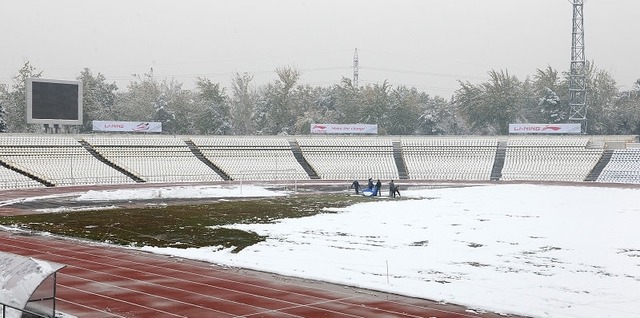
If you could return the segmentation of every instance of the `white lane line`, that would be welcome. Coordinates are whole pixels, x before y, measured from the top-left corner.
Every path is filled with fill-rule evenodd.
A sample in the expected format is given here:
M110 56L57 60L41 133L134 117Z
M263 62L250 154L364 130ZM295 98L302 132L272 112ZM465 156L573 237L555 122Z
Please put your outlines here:
M152 274L158 277L170 279L174 281L195 285L199 285L211 288L264 299L285 304L299 305L296 303L279 299L236 290L198 282L150 272L146 271L137 270L130 267L126 267L97 262L82 258L72 257L62 254L56 254L39 250L13 245L4 244L6 246L13 246L17 248L53 255L63 258L77 260L98 265L108 266L112 268L125 269L132 272ZM67 267L71 267L83 270L88 272L92 272L107 276L115 277L165 289L174 290L220 301L248 307L260 310L269 310L262 307L221 298L175 287L171 287L118 275L111 274L79 266L67 265ZM166 299L210 310L216 311L210 308L199 306L200 305L180 301L158 295L150 294L133 290L119 286L105 283L70 274L59 272L58 275L66 275L70 277L75 277L79 279L90 281L109 286L138 293ZM142 263L136 263L134 264L146 266L148 264ZM285 314L294 317L299 317L301 316ZM69 251L62 248L56 248L65 251ZM233 315L228 313L225 314Z
M58 284L64 288L67 288L85 294L93 295L98 297L107 299L116 302L124 303L130 305L137 307L143 308L148 310L151 312L155 312L162 313L177 317L185 317L187 316L177 314L154 308L120 299L105 295L84 290L79 289L74 287ZM114 313L108 312L112 315ZM91 281L94 282L96 281Z
M366 318L366 316L355 315L334 310L317 307L318 305L327 304L335 302L340 303L340 301L352 298L353 297L347 297L339 299L331 300L326 300L312 303L308 304L304 304L296 305L280 309L276 312L280 313L281 310L289 310L299 308L308 308L316 310L320 310L345 316L362 318ZM242 317L249 317L258 316L269 313L274 313L273 309L268 311L248 315Z
M284 292L294 295L299 295L306 298L315 298L324 301L334 301L330 299L269 287L262 286L208 275L204 275L162 266L148 264L130 260L78 251L71 251L75 254L87 255L131 263L137 265L165 270L169 270L184 274L207 278L220 281L233 283L258 289L265 290ZM188 282L193 284L206 286L267 299L290 304L294 306L304 306L306 305L265 296L240 291L201 283L194 281L153 273L155 275L162 277L167 277ZM144 258L158 260L159 258L153 257L145 252L141 252L134 250L126 249L118 246L106 245L110 247L109 252L114 254L118 254L140 258ZM412 307L419 310L431 310L446 313L450 313L450 311L406 303L395 302L386 299L385 302L405 307ZM210 271L222 272L225 276L230 274L244 278L248 277L243 275L227 271L215 269L215 266L196 266L189 264L175 263L181 265L193 266ZM336 290L330 290L303 285L302 288L306 288L318 290L329 293L336 294ZM364 296L360 295L351 296L343 298L343 300L358 298ZM63 240L59 240L59 245L72 245ZM379 300L379 297L367 296L363 298ZM136 254L126 253L123 251L130 251L139 252ZM68 249L59 246L59 250L68 251ZM382 310L391 313L397 313L396 311ZM342 304L353 305L349 301ZM337 291L345 295L351 294ZM302 285L290 284L297 287ZM164 288L170 288L165 286L159 285ZM252 306L257 308L266 309L256 306ZM206 297L212 297L207 295L202 295ZM89 248L83 245L80 247ZM123 267L130 270L130 267ZM47 248L52 248L48 244ZM77 242L84 243L82 240ZM107 265L103 263L96 264ZM186 289L185 292L191 292ZM118 266L113 267L123 268ZM377 310L382 309L373 308ZM30 244L37 245L35 243ZM191 293L199 294L194 292Z
M108 265L117 268L125 269L138 272L149 273L148 271L134 269L137 268L155 268L164 270L168 270L179 273L194 276L201 278L207 278L223 282L232 283L249 287L256 289L260 289L270 291L283 292L315 299L324 300L328 299L320 297L269 287L262 286L214 276L199 274L187 271L173 269L162 266L150 265L150 264L102 255L83 252L73 251L63 247L54 247L43 243L42 246L49 250L53 248L67 252L72 252L76 254L88 255L94 258L98 257L117 261L121 263L125 262L133 264L130 266L121 266L91 261L87 258L70 257L64 254L60 254L67 258L75 259L99 265ZM178 278L172 275L166 275L155 273L151 273L157 276L191 283L199 285L212 287L225 290L272 300L278 300L273 298L235 290L201 283L197 281ZM297 303L279 300L281 302L297 305ZM217 271L227 276L230 273L223 271ZM24 241L14 240L23 243L27 243ZM31 242L28 244L39 245ZM216 270L211 268L206 268L209 270ZM260 280L259 278L255 279L251 277L251 279ZM249 276L240 276L246 278ZM49 252L44 253L53 254Z
M68 276L77 278L84 281L115 288L121 290L133 292L137 294L148 296L152 298L160 298L158 299L184 304L214 312L221 314L225 314L230 316L234 316L228 313L186 302L175 299L162 296L161 295L151 294L120 286L106 283L82 277L60 273L58 275ZM152 308L145 305L138 304L134 303L110 296L80 289L63 284L58 283L58 285L71 289L92 295L94 295L112 300L114 300L129 304L133 304L145 308ZM154 309L154 311L165 312L164 310ZM174 313L172 315L183 317L185 317Z
M69 299L56 298L56 304L60 302L65 303L71 304L75 306L88 309L92 311L93 312L98 312L108 314L114 317L128 318L126 316L122 316L115 314L112 312L107 310L103 310L98 308L93 307L82 304L68 300Z

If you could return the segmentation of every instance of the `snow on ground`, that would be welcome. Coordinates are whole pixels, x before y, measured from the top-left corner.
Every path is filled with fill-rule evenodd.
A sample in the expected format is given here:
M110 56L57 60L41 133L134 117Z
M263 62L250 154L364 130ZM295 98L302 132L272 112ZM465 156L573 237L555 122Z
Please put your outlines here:
M99 201L122 200L138 200L161 199L207 198L247 197L283 196L287 194L281 192L273 191L256 186L250 185L228 187L218 186L179 186L156 188L130 189L104 190L91 190L79 196L76 201Z
M272 224L236 224L227 227L251 231L270 237L266 241L247 248L236 254L218 247L186 249L143 247L148 251L283 274L338 283L459 304L494 312L519 314L537 317L640 317L640 231L636 230L640 222L640 190L584 187L526 185L489 185L463 188L428 189L402 192L403 196L420 198L416 200L377 200L331 211L311 217L281 220Z
M57 199L61 198L74 197L79 195L79 193L64 193L62 194L57 194L40 196L36 196L24 198L13 199L0 201L0 207L23 203L49 199Z

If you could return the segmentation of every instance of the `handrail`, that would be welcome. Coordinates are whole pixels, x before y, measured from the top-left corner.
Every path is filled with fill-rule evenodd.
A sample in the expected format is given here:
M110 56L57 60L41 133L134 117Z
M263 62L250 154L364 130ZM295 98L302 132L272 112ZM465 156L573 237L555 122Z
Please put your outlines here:
M36 318L52 318L52 316L34 312L23 308L19 308L11 305L5 304L0 302L0 304L2 307L2 318L7 317L7 313L6 312L7 308L8 308L22 312L23 314L26 313Z

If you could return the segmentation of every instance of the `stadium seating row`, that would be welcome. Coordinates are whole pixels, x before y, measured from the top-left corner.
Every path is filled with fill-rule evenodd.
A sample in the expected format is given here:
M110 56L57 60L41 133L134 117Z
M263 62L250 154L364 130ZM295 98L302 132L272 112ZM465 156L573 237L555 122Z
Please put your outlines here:
M31 188L44 187L44 185L30 178L6 168L0 165L0 190L3 189Z
M14 167L55 185L98 184L127 183L133 181L122 174L99 161L82 147L75 138L53 136L49 139L39 136L34 137L20 136L16 138L1 138L7 142L0 144L0 160ZM23 180L25 176L15 173L14 177L16 182ZM15 184L11 180L7 180L6 184Z
M625 183L640 183L640 148L631 148L627 149L615 149L609 162L598 177L597 181L602 182Z
M56 185L122 183L134 182L131 178L116 169L118 167L147 182L219 181L223 178L205 163L206 159L234 180L299 180L311 178L294 155L291 142L297 143L304 159L322 179L352 180L381 179L399 179L399 159L411 179L450 180L490 180L500 141L506 140L504 163L500 172L503 180L583 181L603 155L604 149L592 146L589 137L528 138L514 137L502 139L487 137L408 137L262 136L241 137L233 136L102 135L7 135L0 135L0 161L28 174ZM640 183L640 147L616 150L596 181L604 182ZM3 167L0 171L0 189L42 186L40 182ZM81 145L85 141L100 157L95 156ZM205 157L202 161L197 157L198 151ZM394 150L394 142L401 147Z
M501 180L519 180L560 181L584 181L601 157L603 153L603 149L588 149L584 147L575 146L575 140L571 139L566 142L572 144L568 146L558 146L559 142L541 145L542 144L533 145L534 141L528 140L528 145L518 144L514 147L509 146L506 150L505 162L502 171L502 176Z

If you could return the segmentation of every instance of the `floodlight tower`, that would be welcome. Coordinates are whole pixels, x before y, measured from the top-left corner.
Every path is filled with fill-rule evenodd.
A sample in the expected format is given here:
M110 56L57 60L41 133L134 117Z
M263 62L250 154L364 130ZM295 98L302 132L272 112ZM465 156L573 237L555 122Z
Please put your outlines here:
M586 68L584 34L584 21L583 8L584 0L569 0L573 6L573 19L572 36L571 57L569 87L569 100L570 112L569 121L581 124L582 129L582 133L586 133L587 118L586 117L587 110L586 97L587 90L586 83Z
M353 85L357 90L358 86L358 73L359 69L358 52L357 48L356 48L354 53L353 62Z

